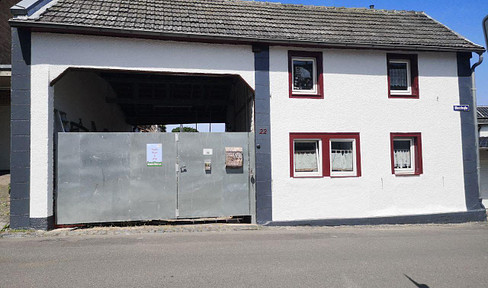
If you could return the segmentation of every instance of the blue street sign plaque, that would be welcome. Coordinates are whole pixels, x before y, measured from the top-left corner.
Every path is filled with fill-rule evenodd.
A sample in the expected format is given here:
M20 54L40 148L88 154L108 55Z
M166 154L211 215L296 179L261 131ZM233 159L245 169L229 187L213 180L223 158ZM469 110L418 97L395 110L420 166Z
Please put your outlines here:
M458 111L469 112L470 110L470 109L469 105L454 105L453 108L454 111Z

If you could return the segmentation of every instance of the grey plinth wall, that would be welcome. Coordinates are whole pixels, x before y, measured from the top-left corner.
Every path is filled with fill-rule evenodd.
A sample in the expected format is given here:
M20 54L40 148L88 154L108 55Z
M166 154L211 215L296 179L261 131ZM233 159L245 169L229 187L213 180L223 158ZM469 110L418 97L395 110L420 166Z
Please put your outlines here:
M255 120L256 166L256 219L258 224L265 224L272 221L272 205L271 182L271 158L270 135L271 131L270 126L270 90L269 67L269 46L253 46L253 50L255 57Z

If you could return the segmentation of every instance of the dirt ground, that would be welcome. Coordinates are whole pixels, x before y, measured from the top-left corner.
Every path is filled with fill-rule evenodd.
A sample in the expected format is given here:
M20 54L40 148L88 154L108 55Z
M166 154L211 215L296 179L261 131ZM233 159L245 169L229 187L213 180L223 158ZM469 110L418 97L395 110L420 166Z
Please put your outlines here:
M0 229L4 228L3 226L9 223L10 204L10 200L8 192L8 188L10 181L10 175L8 174L0 176L0 225Z

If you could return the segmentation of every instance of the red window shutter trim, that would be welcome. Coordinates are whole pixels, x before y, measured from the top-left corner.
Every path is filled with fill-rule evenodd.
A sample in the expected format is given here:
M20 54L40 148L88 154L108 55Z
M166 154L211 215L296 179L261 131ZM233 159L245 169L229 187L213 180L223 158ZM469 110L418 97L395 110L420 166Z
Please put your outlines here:
M395 132L390 134L390 142L391 164L391 170L392 174L400 176L418 175L423 174L422 148L421 133L417 132L405 133ZM414 138L415 152L414 150L415 156L415 168L413 174L396 174L394 166L394 147L393 142L395 138Z
M289 98L315 99L324 99L323 78L323 59L322 52L298 51L288 51L288 70L289 78L288 76L289 88ZM317 80L317 94L293 94L293 90L292 65L292 57L304 57L315 58L317 67L316 68L317 76L316 74Z
M418 70L418 56L415 54L397 54L387 53L387 67L388 89L388 97L391 98L419 99ZM391 93L390 87L390 77L389 66L390 60L394 60L397 59L406 59L410 61L410 63L411 93L410 95L396 95Z
M356 132L352 133L290 133L289 140L290 138L290 154L289 152L290 159L290 177L295 178L294 171L294 141L298 139L303 139L318 140L322 141L321 161L322 161L322 176L312 176L298 177L301 178L314 178L331 177L330 166L330 142L329 144L330 139L355 139L356 159L356 176L332 176L333 178L352 177L361 177L361 159L360 138L360 134Z

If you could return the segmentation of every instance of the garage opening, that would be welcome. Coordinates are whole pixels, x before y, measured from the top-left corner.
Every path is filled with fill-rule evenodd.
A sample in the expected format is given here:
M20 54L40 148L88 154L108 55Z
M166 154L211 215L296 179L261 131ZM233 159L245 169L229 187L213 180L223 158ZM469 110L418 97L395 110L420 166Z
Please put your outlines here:
M69 69L52 82L54 89L54 104L57 114L56 119L64 125L54 129L69 132L118 132L137 131L137 126L160 125L176 125L180 124L207 127L212 123L211 127L224 126L216 131L235 132L253 132L253 117L254 91L239 75L140 72L126 71L79 69Z
M142 72L111 70L69 69L53 81L54 99L55 165L55 217L57 224L69 224L199 218L214 217L252 216L252 174L254 162L253 128L254 92L239 75L228 75ZM162 133L165 127L175 125L188 127L201 125L220 126L224 133ZM157 133L139 133L150 131Z

